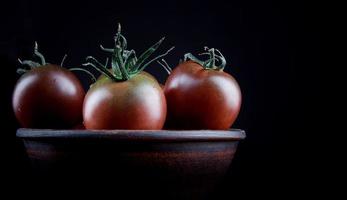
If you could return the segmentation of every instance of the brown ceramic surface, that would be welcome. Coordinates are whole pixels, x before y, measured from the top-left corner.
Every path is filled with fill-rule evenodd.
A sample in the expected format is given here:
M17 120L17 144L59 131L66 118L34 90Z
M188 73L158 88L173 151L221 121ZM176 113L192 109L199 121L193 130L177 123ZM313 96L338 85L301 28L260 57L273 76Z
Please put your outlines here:
M19 129L16 136L23 140L29 157L38 176L46 180L63 180L71 185L83 185L94 188L109 188L105 191L121 193L132 187L131 191L139 191L127 195L156 197L168 199L202 199L208 197L208 193L213 189L227 171L234 156L239 140L244 139L246 134L241 130L215 131L204 130L194 131L187 131L163 130L159 131L105 130L92 131L88 130L53 130Z

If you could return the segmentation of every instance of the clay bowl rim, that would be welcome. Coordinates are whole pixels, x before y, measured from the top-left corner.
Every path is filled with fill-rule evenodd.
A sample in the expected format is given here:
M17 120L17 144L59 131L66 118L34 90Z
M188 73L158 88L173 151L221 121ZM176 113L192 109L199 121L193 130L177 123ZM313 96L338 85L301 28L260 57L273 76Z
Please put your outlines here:
M209 141L207 142L216 141L237 141L242 140L246 138L246 134L244 130L239 129L219 130L73 130L37 129L33 129L21 128L17 130L16 137L26 140L65 139L103 139L119 141L127 141L134 142L138 141L145 142L194 142Z

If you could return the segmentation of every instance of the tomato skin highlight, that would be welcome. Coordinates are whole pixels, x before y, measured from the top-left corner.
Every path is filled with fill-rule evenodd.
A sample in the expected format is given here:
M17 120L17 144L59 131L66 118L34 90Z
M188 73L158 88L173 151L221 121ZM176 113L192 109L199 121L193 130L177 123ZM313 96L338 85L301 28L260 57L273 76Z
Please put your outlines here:
M34 68L24 74L17 82L13 95L12 104L15 115L22 127L29 128L51 128L49 129L71 128L82 120L82 108L85 92L80 82L74 74L65 68L56 65L48 64L47 65Z
M144 72L142 72L126 81L118 82L114 82L106 77L103 77L98 79L101 83L96 82L87 93L84 103L83 110L84 126L85 124L86 129L127 129L136 130L144 129L157 130L162 129L165 121L167 108L164 94L157 81L150 75Z
M164 90L167 102L168 112L167 127L173 129L201 129L224 130L229 129L236 119L240 110L241 104L241 93L239 85L232 76L222 71L209 69L205 69L197 63L192 61L186 61L178 65L171 73L166 82Z

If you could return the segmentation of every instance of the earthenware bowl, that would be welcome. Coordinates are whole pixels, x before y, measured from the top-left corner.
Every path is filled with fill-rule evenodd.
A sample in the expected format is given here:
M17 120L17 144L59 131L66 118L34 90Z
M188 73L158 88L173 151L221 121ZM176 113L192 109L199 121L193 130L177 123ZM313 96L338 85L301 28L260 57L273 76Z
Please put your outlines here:
M83 190L83 194L93 193L123 195L130 197L148 197L164 199L202 199L206 198L230 167L239 141L245 138L245 131L235 129L223 131L207 130L193 130L189 131L173 130L59 130L18 129L17 136L23 140L29 158L33 167L33 178L44 185L54 184L59 186L59 192L73 187L75 191Z

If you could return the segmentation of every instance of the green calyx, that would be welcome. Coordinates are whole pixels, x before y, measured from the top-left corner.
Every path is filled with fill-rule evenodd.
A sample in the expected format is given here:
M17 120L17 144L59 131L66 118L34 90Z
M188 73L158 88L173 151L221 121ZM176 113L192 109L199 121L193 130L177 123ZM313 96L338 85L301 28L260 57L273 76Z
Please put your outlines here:
M34 68L41 67L46 65L50 63L47 63L43 55L38 50L38 44L35 40L34 51L34 56L37 56L40 60L42 62L37 62L30 60L22 60L18 58L18 62L22 65L24 66L25 65L30 67L30 69L20 68L17 69L17 73L21 74L25 73L30 70ZM67 56L66 54L65 54L61 62L60 66L63 66L65 60Z
M190 60L195 62L201 65L205 69L209 69L223 71L226 65L226 60L222 53L217 49L213 48L204 47L204 49L206 52L198 54L201 55L208 55L209 57L207 60L203 61L202 61L194 56L194 55L190 53L186 53L184 56L184 61L186 61ZM219 63L219 65L216 64Z
M172 69L164 59L161 59L161 63L158 59L157 63L160 64L167 73L169 76L171 74L172 70Z
M174 47L171 48L164 53L152 59L147 62L146 61L158 48L162 42L163 42L164 38L161 39L138 57L136 55L135 49L127 50L127 41L125 37L121 33L121 27L118 23L118 30L114 38L115 45L113 49L111 48L104 48L101 44L100 46L101 50L111 54L111 69L107 68L107 64L101 64L98 60L91 56L88 56L86 59L87 63L84 63L83 66L91 66L101 73L110 78L111 80L119 82L128 80L142 71L150 64L155 61L167 55Z
M38 45L36 41L35 42L34 51L34 55L40 58L41 63L32 61L32 60L22 60L18 58L19 63L22 65L26 65L30 67L30 69L26 69L22 68L17 69L17 73L22 74L34 68L46 65L47 64L44 57L38 50Z

